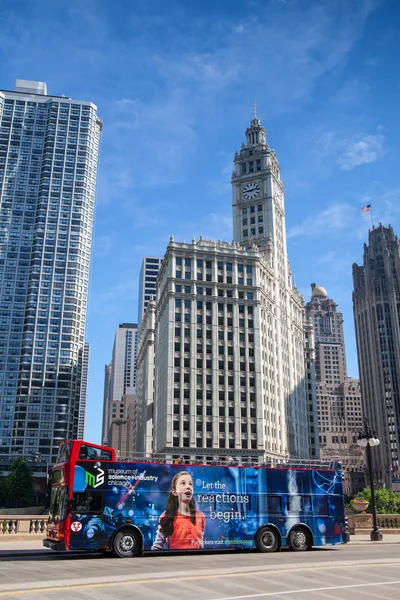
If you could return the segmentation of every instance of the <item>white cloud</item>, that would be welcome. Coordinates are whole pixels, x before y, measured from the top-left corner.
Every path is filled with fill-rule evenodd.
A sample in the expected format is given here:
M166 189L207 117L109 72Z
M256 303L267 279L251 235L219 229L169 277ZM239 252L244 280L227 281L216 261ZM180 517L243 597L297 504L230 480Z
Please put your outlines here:
M338 158L337 162L342 170L349 171L360 165L374 162L383 156L385 152L385 137L380 134L373 135L361 134L352 138L352 139L343 141L342 148L342 155Z
M356 214L356 208L351 205L343 203L335 203L316 214L306 218L301 224L291 227L288 231L287 238L306 237L323 237L333 233L336 234L341 231L352 228L353 224L353 220Z
M361 99L365 100L365 96L369 93L370 87L368 83L356 79L349 81L345 82L343 86L340 88L333 98L334 102L341 105L346 105L358 103Z

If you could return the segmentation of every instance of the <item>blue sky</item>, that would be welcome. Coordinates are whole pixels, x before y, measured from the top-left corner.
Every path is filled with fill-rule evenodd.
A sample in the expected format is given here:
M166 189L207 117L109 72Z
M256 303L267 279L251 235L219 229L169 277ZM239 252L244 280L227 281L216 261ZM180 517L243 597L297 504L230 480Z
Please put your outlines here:
M267 139L278 155L284 184L289 258L296 283L308 301L312 281L325 287L344 313L349 375L358 375L351 298L351 263L360 262L371 221L370 214L360 214L361 206L372 203L374 223L391 224L400 235L399 124L398 109L400 105L399 44L400 4L395 0L220 0L209 1L67 0L0 0L0 88L13 89L16 78L46 81L49 93L94 102L104 123L101 146L87 329L91 350L87 439L96 442L100 437L105 364L110 360L114 334L119 322L137 320L138 273L143 255L163 255L171 233L179 240L190 240L194 235L232 240L230 180L234 150L239 149L252 114L253 96L257 97L257 112L267 130Z

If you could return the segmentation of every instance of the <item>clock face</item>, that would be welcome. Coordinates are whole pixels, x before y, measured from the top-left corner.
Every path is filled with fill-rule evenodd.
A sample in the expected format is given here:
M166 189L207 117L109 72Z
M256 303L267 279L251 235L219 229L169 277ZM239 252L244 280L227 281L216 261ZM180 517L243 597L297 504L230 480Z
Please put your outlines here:
M247 200L253 199L257 198L260 194L261 189L259 183L255 183L251 182L244 185L243 190L243 197Z

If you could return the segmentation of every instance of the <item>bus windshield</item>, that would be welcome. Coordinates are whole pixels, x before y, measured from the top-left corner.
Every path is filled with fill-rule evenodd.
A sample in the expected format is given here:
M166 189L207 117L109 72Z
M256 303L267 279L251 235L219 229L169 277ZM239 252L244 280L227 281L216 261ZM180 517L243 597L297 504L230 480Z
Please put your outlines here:
M62 443L59 449L56 463L61 463L66 462L69 458L70 457L71 445L70 443L64 443L63 445Z
M49 519L62 521L67 517L67 513L68 490L67 486L61 486L59 487L53 487L51 495L50 505L49 510Z

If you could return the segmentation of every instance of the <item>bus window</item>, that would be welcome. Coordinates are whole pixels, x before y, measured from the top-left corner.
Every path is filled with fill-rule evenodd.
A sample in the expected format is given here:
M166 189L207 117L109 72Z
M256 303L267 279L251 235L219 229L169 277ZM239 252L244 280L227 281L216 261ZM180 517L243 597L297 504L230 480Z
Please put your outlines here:
M88 491L86 492L78 492L74 494L74 499L75 509L77 513L101 513L103 508L103 496L101 493L93 491Z
M312 514L312 507L311 496L292 495L287 497L286 504L287 508L287 512L294 513L305 513Z
M65 519L67 515L67 500L68 496L67 491L68 487L64 486L54 487L53 486L51 495L49 511L49 519L56 521L60 520L61 521Z
M71 448L71 444L67 443L65 443L60 446L58 453L57 459L56 463L61 463L65 462L69 459Z
M61 469L57 469L53 470L52 477L54 485L55 484L63 484L65 483L64 478L64 468L59 468Z
M307 513L312 513L312 505L311 496L303 496L302 499L302 512Z
M328 502L326 497L325 496L315 495L314 497L313 495L314 514L318 516L328 516L329 514Z
M87 445L82 445L80 449L79 459L98 460L111 460L112 456L111 452L106 450L102 449L95 448Z
M282 497L277 495L268 495L267 500L268 514L278 514L282 513Z

